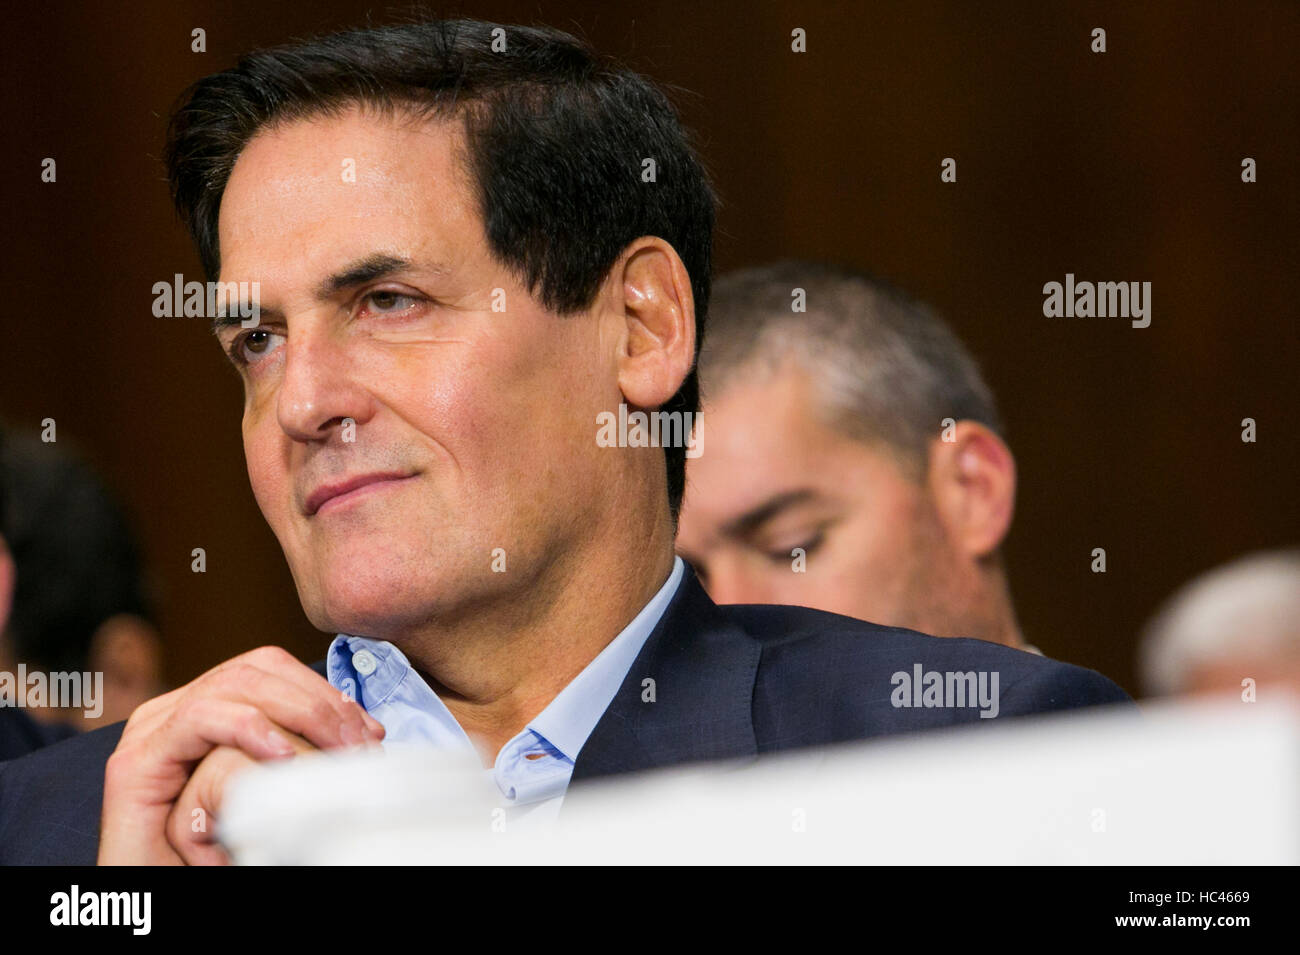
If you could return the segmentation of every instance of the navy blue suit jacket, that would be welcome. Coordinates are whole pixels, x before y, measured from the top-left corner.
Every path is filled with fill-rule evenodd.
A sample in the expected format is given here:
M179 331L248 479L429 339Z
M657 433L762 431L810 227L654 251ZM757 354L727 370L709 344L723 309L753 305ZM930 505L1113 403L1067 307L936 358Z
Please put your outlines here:
M888 735L962 723L991 724L1012 716L1131 701L1119 687L1096 672L982 641L933 637L804 608L775 606L716 606L688 568L681 586L576 760L572 781L693 761L750 757L779 750ZM123 724L116 724L0 765L0 864L94 864L96 857L105 762L118 742ZM977 706L898 707L894 673L913 674L918 663L924 671L998 673L999 717L982 720Z
M23 710L10 707L0 707L0 763L21 756L75 735L73 728L56 724L44 724L33 719Z

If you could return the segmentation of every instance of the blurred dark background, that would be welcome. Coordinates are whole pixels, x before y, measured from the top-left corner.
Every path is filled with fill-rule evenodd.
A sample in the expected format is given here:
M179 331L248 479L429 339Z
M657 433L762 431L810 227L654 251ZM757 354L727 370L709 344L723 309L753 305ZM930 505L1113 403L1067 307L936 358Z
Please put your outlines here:
M1000 400L1020 469L1019 508L1006 553L1025 637L1052 656L1100 669L1135 692L1132 652L1137 627L1176 586L1194 574L1245 552L1297 540L1298 172L1300 157L1300 5L1293 3L988 3L950 2L661 4L638 2L481 2L434 6L436 13L566 28L672 87L724 198L715 253L719 270L790 256L830 259L873 270L939 307L974 351ZM241 388L200 319L155 319L151 286L179 272L201 279L196 256L171 211L159 158L167 111L188 82L229 65L247 47L388 18L402 11L345 0L187 2L148 0L67 10L44 3L8 3L4 28L3 277L10 304L0 354L0 419L29 432L56 418L59 442L84 451L134 512L151 568L171 681L181 682L236 653L270 641L317 660L328 643L303 617L283 557L249 492L240 439ZM1135 330L1123 319L1045 319L1042 286L1070 272L1083 281L1152 281L1152 326ZM958 183L940 183L942 158L957 159ZM1092 548L1106 548L1108 573L1090 572ZM43 158L57 159L57 184L39 181ZM1258 161L1258 183L1241 182L1242 158ZM1092 28L1106 28L1107 53L1090 52ZM207 573L191 573L192 548L206 548ZM1257 419L1257 443L1241 442L1242 418ZM807 30L807 53L790 52L793 28ZM191 30L205 29L207 52L191 53Z

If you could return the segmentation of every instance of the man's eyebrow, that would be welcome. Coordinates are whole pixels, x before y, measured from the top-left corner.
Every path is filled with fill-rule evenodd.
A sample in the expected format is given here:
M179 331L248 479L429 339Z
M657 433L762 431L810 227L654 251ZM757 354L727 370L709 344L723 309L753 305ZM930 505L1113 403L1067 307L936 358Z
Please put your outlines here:
M402 257L384 253L376 253L349 264L317 285L315 291L317 299L326 300L347 289L391 275L411 270L414 266L411 261ZM441 266L429 266L427 270L439 272L446 271Z
M252 316L252 303L241 301L214 316L211 325L212 334L219 336L223 329L233 326L242 326L243 322L249 320L245 316ZM259 306L258 311L259 325L264 319L279 323L284 319L281 310Z
M730 537L743 537L784 509L815 499L818 493L809 487L781 493L774 496L742 515L727 522L723 528L723 533Z
M407 259L386 253L377 253L350 263L318 284L314 290L315 297L319 300L326 300L345 290L391 275L412 270L418 267L425 271L440 273L448 271L444 265L434 264L419 266ZM241 325L251 313L251 303L241 302L225 312L214 317L212 324L212 332L218 335L225 328L235 325ZM266 307L259 307L259 316L273 321L282 322L284 317L280 310Z

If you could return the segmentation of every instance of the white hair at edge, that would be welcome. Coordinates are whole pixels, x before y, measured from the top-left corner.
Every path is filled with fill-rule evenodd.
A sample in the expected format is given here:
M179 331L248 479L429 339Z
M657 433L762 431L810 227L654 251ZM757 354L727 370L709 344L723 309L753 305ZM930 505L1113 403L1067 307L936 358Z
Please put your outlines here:
M1140 672L1147 691L1156 694L1171 694L1183 690L1195 669L1233 657L1248 657L1300 651L1300 549L1253 553L1196 577L1173 595L1146 627L1140 646Z

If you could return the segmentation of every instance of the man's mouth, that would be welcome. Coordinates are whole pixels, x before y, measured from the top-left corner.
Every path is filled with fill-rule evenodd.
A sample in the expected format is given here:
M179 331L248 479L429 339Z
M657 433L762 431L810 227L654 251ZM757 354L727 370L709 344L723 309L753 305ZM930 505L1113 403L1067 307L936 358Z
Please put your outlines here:
M327 513L363 496L383 490L410 479L416 476L410 472L377 472L355 476L339 481L321 485L308 496L303 509L306 516L311 517L323 513Z

